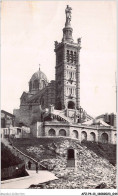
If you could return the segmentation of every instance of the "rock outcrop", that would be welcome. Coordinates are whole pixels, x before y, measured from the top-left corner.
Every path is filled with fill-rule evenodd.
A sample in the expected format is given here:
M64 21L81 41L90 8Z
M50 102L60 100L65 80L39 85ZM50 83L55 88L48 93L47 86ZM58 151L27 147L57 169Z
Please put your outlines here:
M67 139L49 139L48 137L48 140L38 140L39 142L37 145L36 140L34 144L26 146L25 151L29 154L33 155L38 161L48 168L48 170L52 171L59 179L52 182L45 183L42 185L38 185L34 188L57 189L93 189L97 188L100 184L105 184L105 189L115 189L116 187L116 167L112 165L109 161L88 148L84 145L79 143L77 140ZM69 148L75 149L74 150L76 155L75 158L76 163L76 167L67 167L67 154Z

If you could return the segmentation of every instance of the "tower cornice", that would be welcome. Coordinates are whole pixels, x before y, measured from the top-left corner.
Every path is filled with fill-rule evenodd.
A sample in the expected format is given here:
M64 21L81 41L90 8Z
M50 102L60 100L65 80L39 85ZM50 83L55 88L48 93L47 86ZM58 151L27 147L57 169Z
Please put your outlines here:
M73 42L71 43L67 41L58 43L59 42L55 41L55 49L54 50L55 52L60 49L64 46L67 47L76 48L80 50L81 48L80 43L75 43Z

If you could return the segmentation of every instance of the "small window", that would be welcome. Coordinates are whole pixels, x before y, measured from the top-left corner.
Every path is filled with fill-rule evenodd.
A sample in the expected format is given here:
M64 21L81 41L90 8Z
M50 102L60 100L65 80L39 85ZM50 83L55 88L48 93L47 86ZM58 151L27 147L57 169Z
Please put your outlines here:
M74 54L73 59L75 65L76 63L76 52L74 52Z

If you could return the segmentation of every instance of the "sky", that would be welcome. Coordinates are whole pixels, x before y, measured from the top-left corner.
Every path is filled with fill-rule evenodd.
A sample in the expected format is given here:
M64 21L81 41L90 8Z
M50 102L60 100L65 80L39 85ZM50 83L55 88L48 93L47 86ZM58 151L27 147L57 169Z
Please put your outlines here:
M19 108L21 94L22 96L23 91L28 91L28 83L33 73L39 70L39 64L41 65L41 69L46 75L49 81L54 80L55 78L55 64L54 41L61 42L63 33L62 30L64 28L66 19L65 12L66 5L72 6L72 14L71 25L73 29L73 34L74 42L77 43L77 38L82 37L81 43L80 62L80 104L90 115L95 116L106 113L116 112L116 61L117 58L116 53L116 1L2 1L1 4L1 109L5 110L13 114L13 109Z

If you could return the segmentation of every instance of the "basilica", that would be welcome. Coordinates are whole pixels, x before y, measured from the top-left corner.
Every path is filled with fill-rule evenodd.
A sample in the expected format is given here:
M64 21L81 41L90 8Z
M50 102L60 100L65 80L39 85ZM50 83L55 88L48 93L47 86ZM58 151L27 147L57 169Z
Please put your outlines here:
M63 36L61 42L55 41L55 46L54 51L56 55L55 75L55 79L49 82L46 76L40 69L32 75L29 81L29 92L23 92L20 98L20 109L14 109L13 113L15 117L15 126L20 127L25 126L30 128L32 137L70 137L76 139L80 141L85 140L107 143L116 143L116 128L108 124L102 119L93 119L80 105L80 58L81 42L81 38L77 38L77 42L74 42L73 35L73 30L71 26L71 16L72 8L67 5L65 10L66 18L65 25L63 29Z

